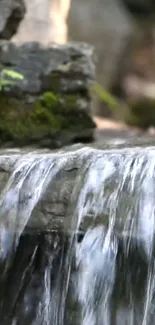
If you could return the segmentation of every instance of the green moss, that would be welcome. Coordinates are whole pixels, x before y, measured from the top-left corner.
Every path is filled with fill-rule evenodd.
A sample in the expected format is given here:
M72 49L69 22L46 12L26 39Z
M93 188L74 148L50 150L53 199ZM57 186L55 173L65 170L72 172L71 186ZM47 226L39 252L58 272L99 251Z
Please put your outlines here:
M23 100L8 97L3 93L0 94L0 137L2 141L10 141L12 140L20 144L39 140L45 137L51 137L63 131L68 131L79 132L86 127L90 128L92 122L92 127L94 127L93 123L84 111L77 111L77 102L80 96L76 95L70 95L62 96L59 94L56 95L50 92L46 92L32 104L28 104Z
M53 105L54 103L54 106L57 101L57 97L54 93L50 92L45 92L41 97L41 99L40 99L43 106L49 107L49 108Z
M142 99L136 100L131 102L130 100L129 104L130 110L130 114L128 118L127 123L131 125L135 125L144 128L146 128L150 126L154 126L155 124L155 99L143 98Z

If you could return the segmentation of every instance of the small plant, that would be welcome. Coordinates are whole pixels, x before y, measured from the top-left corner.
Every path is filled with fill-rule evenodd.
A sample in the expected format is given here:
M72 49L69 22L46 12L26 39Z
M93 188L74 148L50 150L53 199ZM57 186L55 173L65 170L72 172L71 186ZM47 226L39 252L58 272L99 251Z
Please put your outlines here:
M108 105L109 109L113 110L112 111L118 106L118 102L116 98L101 86L100 84L96 83L91 87L90 86L90 90L92 94L93 95L94 95L101 101Z
M23 80L24 78L24 76L23 75L19 73L9 69L10 70L6 69L2 69L4 70L1 70L0 75L0 91L2 91L5 86L10 86L14 84L15 82L15 80Z

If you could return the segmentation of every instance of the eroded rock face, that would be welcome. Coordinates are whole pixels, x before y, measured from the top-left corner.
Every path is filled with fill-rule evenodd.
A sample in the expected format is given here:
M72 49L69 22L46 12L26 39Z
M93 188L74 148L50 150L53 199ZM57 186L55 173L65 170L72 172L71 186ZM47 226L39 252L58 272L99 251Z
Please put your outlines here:
M25 5L23 0L0 0L0 38L5 39L10 39L16 32L19 25L21 21L24 17L26 9L25 10Z
M2 83L2 90L0 96L0 104L1 108L0 119L1 119L0 126L1 144L12 142L8 145L25 145L35 143L40 146L53 148L60 147L65 144L71 143L79 139L83 139L88 140L92 138L95 125L89 114L90 104L89 88L93 81L95 76L95 68L93 56L93 48L85 44L69 44L60 46L56 45L43 46L38 43L26 43L18 47L15 44L7 42L0 42L0 54L1 74L5 80L4 88ZM6 70L20 73L20 79L15 79L5 74ZM6 84L6 79L10 82Z

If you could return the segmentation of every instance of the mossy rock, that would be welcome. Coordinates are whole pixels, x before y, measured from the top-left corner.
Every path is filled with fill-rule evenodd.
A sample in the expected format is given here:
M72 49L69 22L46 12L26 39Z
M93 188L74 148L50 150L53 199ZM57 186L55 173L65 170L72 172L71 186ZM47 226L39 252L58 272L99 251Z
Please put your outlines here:
M91 134L95 125L91 118L87 113L86 110L80 109L79 104L80 96L75 94L61 95L48 92L38 97L30 103L24 98L24 100L9 96L9 97L4 93L0 93L0 138L2 143L9 141L16 145L27 145L37 143L44 146L48 143L52 147L59 147L64 144L68 144L70 142L74 142L74 140L82 135L86 134L87 139L87 134ZM91 132L86 132L91 129Z
M145 129L146 128L150 127L155 125L155 99L145 98L143 98L138 100L132 101L129 102L130 113L128 117L127 122L130 125L137 126Z

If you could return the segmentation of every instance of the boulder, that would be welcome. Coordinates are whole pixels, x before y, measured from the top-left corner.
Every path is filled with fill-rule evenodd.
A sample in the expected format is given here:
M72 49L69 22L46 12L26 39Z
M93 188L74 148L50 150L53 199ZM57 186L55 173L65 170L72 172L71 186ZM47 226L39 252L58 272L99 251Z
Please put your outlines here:
M93 48L83 43L70 43L66 45L54 45L44 46L38 43L25 43L19 46L5 41L0 43L1 86L0 97L0 131L1 145L7 144L13 146L22 146L35 143L38 146L55 148L78 140L87 141L92 140L95 125L90 116L90 104L91 98L89 93L90 85L92 85L95 76L94 53Z
M24 17L26 9L25 10L25 5L23 0L0 0L0 38L3 39L10 39L16 32L19 25L21 21Z

